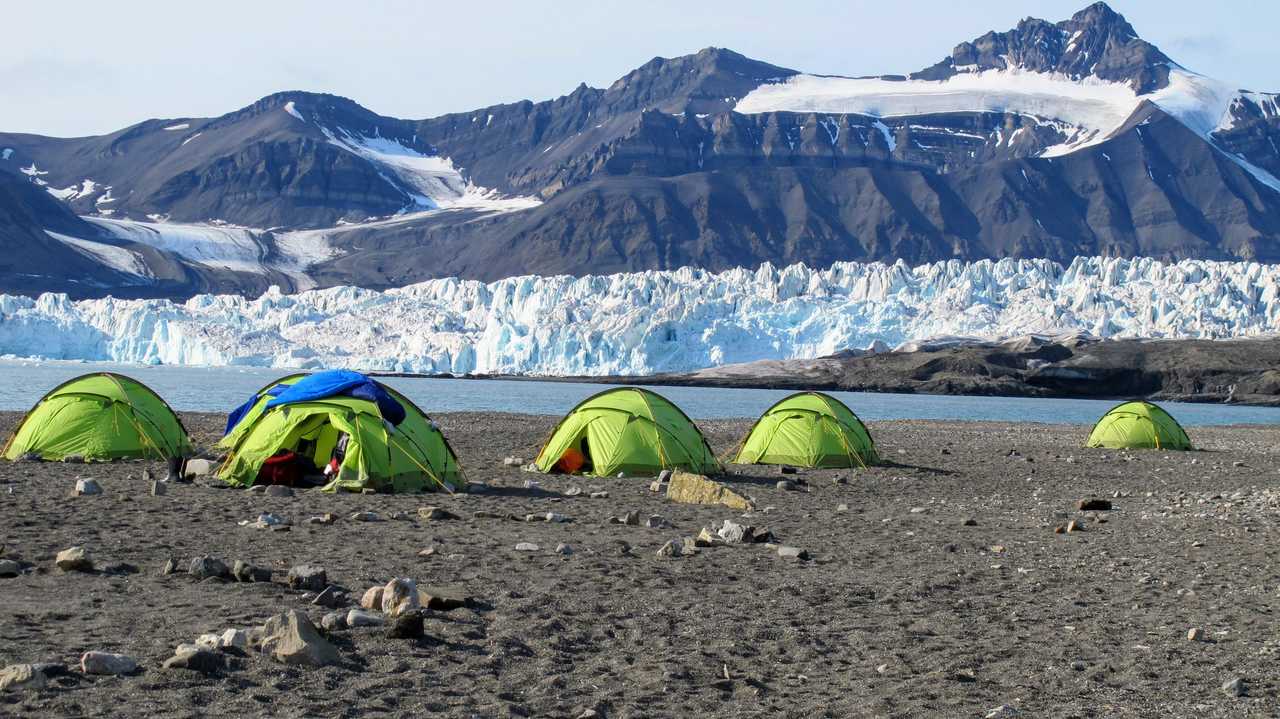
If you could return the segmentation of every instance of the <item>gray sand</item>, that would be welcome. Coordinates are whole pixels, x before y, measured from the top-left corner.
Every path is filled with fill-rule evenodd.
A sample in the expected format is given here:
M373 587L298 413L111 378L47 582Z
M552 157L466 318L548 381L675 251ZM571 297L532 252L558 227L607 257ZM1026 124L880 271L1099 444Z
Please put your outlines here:
M0 695L0 715L35 716L263 716L578 716L589 708L606 717L791 716L979 717L1006 703L1030 717L1274 716L1278 703L1280 431L1260 428L1194 429L1191 434L1204 453L1085 451L1084 427L887 421L869 426L888 464L863 472L803 471L809 491L779 491L777 469L735 467L732 483L764 509L748 521L813 554L808 562L788 562L762 546L711 547L692 557L662 560L654 554L666 541L739 516L721 507L673 505L648 490L648 480L539 477L501 466L506 454L532 458L555 418L488 414L437 416L470 475L498 489L484 495L333 496L307 490L287 499L198 485L181 485L156 498L139 478L144 465L0 464L0 544L36 570L0 583L0 662L75 661L87 649L121 651L139 658L144 670L129 677L58 676L44 692ZM231 658L227 669L213 676L159 668L175 646L205 632L254 625L287 608L310 608L281 583L290 565L323 564L331 581L359 593L396 575L462 588L476 600L471 608L428 614L425 640L388 639L380 630L360 629L334 635L346 665L321 669L290 668L253 654ZM165 559L202 555L248 560L275 569L274 584L200 584L185 575L161 576ZM103 564L126 561L141 571L128 575L62 573L52 566L55 552L81 543ZM749 422L702 422L715 450L728 451ZM633 509L668 518L674 530L611 525L605 519ZM567 525L471 518L476 511L567 514ZM294 521L289 533L237 526L267 510ZM183 415L201 444L215 441L221 416ZM69 498L76 476L94 476L106 490L104 496ZM431 503L462 514L460 521L420 522L415 510ZM1075 501L1092 495L1113 499L1113 512L1076 513ZM359 524L344 518L359 509L414 518ZM1221 685L1236 676L1248 680L1249 697L1230 697ZM609 491L608 499L559 496L570 487ZM301 523L326 510L344 517L329 527ZM1054 534L1070 518L1082 522L1084 533ZM0 432L7 436L18 415L0 415ZM1191 627L1203 628L1207 642L1187 641ZM539 552L514 552L517 542L537 543ZM558 542L573 545L571 557L552 553ZM545 492L522 488L532 476Z

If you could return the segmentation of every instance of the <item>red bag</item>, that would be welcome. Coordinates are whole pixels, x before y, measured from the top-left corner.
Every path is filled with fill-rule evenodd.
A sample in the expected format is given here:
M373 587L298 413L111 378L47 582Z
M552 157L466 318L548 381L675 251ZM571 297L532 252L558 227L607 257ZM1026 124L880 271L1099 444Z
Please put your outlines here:
M256 482L257 484L294 486L299 485L303 476L300 456L290 451L286 451L274 455L266 460L260 470Z

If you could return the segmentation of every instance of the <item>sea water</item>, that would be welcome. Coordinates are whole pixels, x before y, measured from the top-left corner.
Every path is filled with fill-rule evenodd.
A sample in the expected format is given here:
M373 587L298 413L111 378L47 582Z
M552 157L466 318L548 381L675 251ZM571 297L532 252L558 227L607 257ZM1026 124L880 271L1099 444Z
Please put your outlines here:
M125 373L149 385L178 411L226 412L286 373L278 368L149 366L72 362L0 361L0 410L26 410L59 383L88 372L109 371ZM930 419L1090 424L1117 402L1110 400L1086 400L831 392L865 420ZM382 377L382 381L406 395L428 413L486 411L555 415L564 414L584 399L613 385L555 381L402 377ZM650 388L672 400L694 419L754 418L791 392L783 390L662 386ZM1241 424L1280 424L1280 408L1209 404L1161 403L1185 426Z

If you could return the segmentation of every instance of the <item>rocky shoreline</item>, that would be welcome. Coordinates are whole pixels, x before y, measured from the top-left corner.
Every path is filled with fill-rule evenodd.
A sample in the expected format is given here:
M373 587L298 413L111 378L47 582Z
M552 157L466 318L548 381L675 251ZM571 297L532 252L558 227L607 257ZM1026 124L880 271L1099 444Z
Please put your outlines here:
M1121 452L1080 448L1088 428L1063 425L902 421L869 423L884 463L861 472L733 466L723 484L751 507L675 503L640 478L597 479L531 475L519 469L558 418L470 412L437 416L479 493L453 495L328 495L309 490L233 491L206 477L156 490L143 472L164 476L159 463L0 463L0 582L0 686L0 715L192 716L210 712L286 716L400 715L625 717L652 716L1264 716L1280 708L1274 629L1280 575L1271 551L1280 535L1280 431L1262 427L1192 428L1198 452ZM699 422L717 453L730 452L749 420ZM202 447L217 439L221 415L182 415ZM1 413L0 434L11 431L20 415ZM75 495L77 480L91 479L100 491Z

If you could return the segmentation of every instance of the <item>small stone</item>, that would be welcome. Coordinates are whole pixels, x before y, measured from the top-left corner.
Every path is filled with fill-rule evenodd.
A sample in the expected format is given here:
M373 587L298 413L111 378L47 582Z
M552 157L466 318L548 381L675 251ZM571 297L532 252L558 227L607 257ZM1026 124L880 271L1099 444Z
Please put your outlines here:
M575 486L567 489L563 494L567 497L576 497L581 495L584 491L579 487Z
M356 512L349 516L349 519L353 521L368 522L373 522L382 521L379 515L371 511L363 511L359 512Z
M346 615L346 626L352 628L368 626L380 626L386 623L386 618L384 615L363 609L352 608Z
M692 556L698 554L696 539L693 537L683 537L670 540L663 545L656 553L658 557L673 557Z
M565 523L569 521L569 518L564 515L552 512L549 512L542 516L543 521L550 523Z
M1010 719L1019 716L1019 712L1016 708L1009 705L1001 705L987 712L984 719Z
M362 608L373 610L380 610L382 605L382 598L384 587L380 585L369 588L362 597L359 603Z
M513 456L509 456L503 459L504 466L513 466L518 467L526 464L525 459Z
M297 665L323 666L340 662L340 656L336 648L322 637L306 614L298 610L290 610L270 618L261 630L262 638L261 647L263 652L271 654L275 659L286 664Z
M1198 642L1204 641L1205 634L1202 628L1194 627L1187 631L1187 641Z
M184 476L189 477L212 475L216 469L215 463L211 460L199 458L186 460L183 472Z
M779 557L790 560L803 560L808 559L809 555L805 550L796 547L786 546L780 546L777 551Z
M251 525L260 529L273 529L277 527L288 526L290 522L283 517L270 513L263 513L258 515L257 520Z
M844 485L848 483L848 479L843 475L837 475L832 479L832 483L836 485Z
M422 638L424 634L423 615L419 609L414 609L402 613L394 619L387 631L388 638L399 639L415 639Z
M426 506L418 509L418 515L420 519L427 521L440 521L461 519L460 517L452 512L437 506Z
M1082 522L1072 519L1074 520L1069 521L1065 528L1067 533L1081 532L1085 531L1085 526Z
M250 492L258 494L265 494L267 490L267 485L254 485L249 488Z
M624 515L610 518L608 521L613 524L620 524L630 526L639 526L641 522L640 517L640 512L637 510L633 510Z
M74 546L56 554L55 565L64 572L76 571L81 572L92 572L94 568L92 557L84 547Z
M321 620L321 628L327 632L333 632L348 628L346 621L349 611L334 611L324 615Z
M917 506L909 508L909 513L914 514L919 514L927 512L927 508L922 506Z
M163 496L167 494L168 484L162 481L152 480L150 487L151 496Z
M63 463L74 464L85 464L85 456L78 454L71 454L64 456Z
M647 518L644 527L652 529L661 529L670 526L666 519L659 515L652 515Z
M728 520L724 520L721 528L717 530L717 534L725 543L732 544L743 543L749 541L752 534L752 528L745 525Z
M1070 668L1075 671L1084 671L1087 669L1087 665L1085 662L1077 660L1070 663Z
M126 655L99 651L89 651L81 656L81 669L84 674L105 675L118 675L132 673L138 669L138 664L133 658Z
M176 651L174 656L164 661L162 666L166 669L186 669L203 673L213 673L223 668L224 662L222 655L207 648L189 645L181 645Z
M76 496L89 496L102 494L103 490L96 480L89 478L77 480L74 492Z
M17 577L21 572L22 567L19 562L12 560L4 559L0 561L0 577Z
M838 512L846 512L850 509L847 503L841 503L837 505L836 510Z
M661 492L665 491L666 487L665 483L655 480L649 486L649 490L652 492Z
M418 556L423 557L428 557L432 556L436 554L436 550L434 546L428 546L418 552Z
M972 527L974 526L978 526L978 521L973 518L967 518L962 522L962 526Z
M1237 460L1232 462L1232 466L1235 467L1245 467L1246 465L1247 464L1243 461Z
M171 558L165 561L160 574L164 575L170 575L178 572L180 566L178 560Z
M783 480L776 483L776 489L783 491L795 491L797 487L794 482L787 480Z
M1079 500L1076 505L1077 510L1082 511L1109 511L1113 508L1110 500L1095 498Z
M573 550L571 546L564 543L560 543L554 548L554 553L567 556L573 554Z
M1247 683L1242 677L1236 677L1229 680L1222 685L1222 690L1230 696L1237 697L1244 697L1248 695L1248 688Z
M193 558L188 569L188 573L196 578L201 580L213 577L221 578L230 577L230 572L226 565L221 561L215 558L207 556Z
M303 564L291 568L286 578L286 584L292 589L296 590L323 591L328 585L327 575L324 568L316 565Z
M225 648L229 647L242 649L248 646L248 633L241 629L230 628L224 631L220 637L220 647Z
M266 495L273 497L291 497L295 494L290 487L282 485L269 485L266 490Z
M534 552L539 551L539 547L537 544L529 542L520 542L515 545L515 550L525 552Z
M705 547L722 546L727 543L720 537L712 533L708 528L703 528L700 533L695 539L695 546L700 547Z
M0 692L13 691L27 691L32 690L36 691L44 689L47 684L46 674L38 669L34 664L14 664L6 667L0 671Z
M406 577L398 577L390 580L383 589L381 610L391 617L396 617L405 612L418 609L420 605L416 583L413 579Z
M625 478L626 476L625 472L621 471L617 473L616 478L621 479Z
M306 521L307 524L320 525L326 525L333 524L336 519L336 515L329 513L323 513L325 514L309 517Z
M598 491L590 493L589 498L594 499L606 499L609 497L609 493L606 491Z

